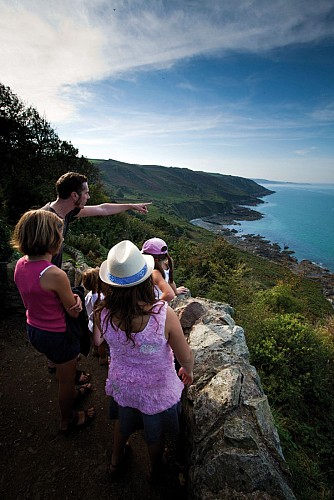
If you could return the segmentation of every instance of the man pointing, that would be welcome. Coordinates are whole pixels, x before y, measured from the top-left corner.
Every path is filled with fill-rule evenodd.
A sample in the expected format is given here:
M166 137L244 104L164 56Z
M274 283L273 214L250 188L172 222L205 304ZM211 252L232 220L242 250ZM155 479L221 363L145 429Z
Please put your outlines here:
M134 210L145 215L148 211L147 207L150 203L127 204L109 203L105 203L98 205L85 206L87 202L90 198L87 177L81 174L73 172L68 172L61 176L56 183L57 197L55 201L48 203L40 209L51 211L55 213L64 220L64 225L63 236L66 236L70 222L76 218L96 216L108 216L120 213L129 210ZM62 260L63 246L59 253L52 259L52 263L61 268Z

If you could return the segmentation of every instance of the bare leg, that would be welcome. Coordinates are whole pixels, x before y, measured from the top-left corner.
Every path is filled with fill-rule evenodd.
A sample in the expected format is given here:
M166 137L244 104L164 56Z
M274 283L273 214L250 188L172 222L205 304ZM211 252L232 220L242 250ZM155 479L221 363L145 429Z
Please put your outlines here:
M51 360L47 359L47 365L49 374L50 373L55 373L56 371L56 366Z
M149 479L152 479L154 475L158 472L162 465L163 461L163 455L165 447L165 438L161 437L160 441L157 442L153 444L148 444L148 449L150 461Z
M129 437L130 436L124 435L120 432L120 425L119 420L115 420L114 425L114 429L113 450L111 460L110 469L110 473L114 473L118 467L124 455L125 446Z
M61 420L60 429L62 430L66 429L69 423L72 419L74 415L73 410L75 395L75 377L77 362L77 356L74 359L62 364L57 364L57 377L59 385L58 390L58 397L59 405L61 416Z
M106 365L108 364L108 360L106 348L106 344L104 341L98 348L98 352L100 359L99 358L99 363L101 366Z

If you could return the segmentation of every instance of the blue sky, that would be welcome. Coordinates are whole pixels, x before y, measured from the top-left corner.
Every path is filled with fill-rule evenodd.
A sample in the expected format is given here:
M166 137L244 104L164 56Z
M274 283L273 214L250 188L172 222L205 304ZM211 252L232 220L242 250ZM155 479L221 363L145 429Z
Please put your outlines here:
M174 166L246 177L299 182L334 182L334 5L332 0L150 0L58 0L52 3L41 0L0 0L0 80L47 118L62 139L72 142L82 155L92 158L109 158L132 163Z

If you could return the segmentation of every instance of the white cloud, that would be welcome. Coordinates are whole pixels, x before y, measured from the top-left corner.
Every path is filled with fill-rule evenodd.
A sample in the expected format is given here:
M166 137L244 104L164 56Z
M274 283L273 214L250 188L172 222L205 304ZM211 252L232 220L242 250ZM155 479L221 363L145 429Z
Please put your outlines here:
M228 51L265 52L271 49L297 43L305 43L333 36L333 23L326 22L326 16L333 8L330 0L311 1L265 0L255 2L210 0L210 2L197 1L183 2L170 0L153 2L141 1L133 2L135 8L124 8L124 1L112 3L117 6L116 11L111 11L100 20L100 25L109 40L111 50L109 54L110 71L115 74L119 72L148 67L168 67L180 60L202 54L219 53L223 54Z
M84 24L78 25L75 20L59 13L51 21L36 12L17 4L2 2L0 20L0 62L2 83L8 85L21 97L38 108L40 112L46 112L49 120L68 119L75 111L76 104L82 101L83 95L75 85L81 82L85 82L105 76L105 67L102 55L103 37L101 32ZM46 3L40 5L42 14Z
M286 152L286 155L291 155L291 143L301 145L313 138L313 131L307 128L311 125L309 121L305 122L303 117L299 119L263 117L254 116L250 119L247 113L235 112L233 107L200 107L189 112L180 113L172 110L164 113L153 113L130 110L126 110L116 106L98 111L96 116L88 120L83 124L81 120L63 127L61 131L64 137L70 136L72 141L79 149L82 155L91 156L94 148L101 156L117 158L115 151L123 151L121 157L132 148L142 151L141 156L153 155L153 151L158 151L157 158L163 154L166 158L170 158L177 151L181 159L185 150L191 151L203 149L206 153L210 150L215 151L218 157L228 151L249 151L251 147L257 149L257 155L261 155L264 148L272 148L276 154ZM312 146L305 148L300 147L294 154L304 155L317 148Z
M177 87L184 90L190 91L192 92L197 90L197 87L189 82L183 82L179 84L178 83Z
M0 0L0 65L2 82L47 115L50 122L71 119L89 96L81 94L80 84L154 68L167 68L184 59L205 54L223 54L229 51L263 52L290 44L305 43L333 36L333 23L327 22L325 17L332 9L332 0L294 0L263 0L253 1L212 0L205 2L198 0L183 2L176 0L158 0L151 2L140 0L58 0L52 3L41 0Z
M315 110L311 113L311 119L326 123L333 123L334 121L334 102L331 102L324 106Z
M316 147L308 147L310 148L300 149L299 149L292 151L292 153L298 156L306 156L313 152L313 151L319 149Z

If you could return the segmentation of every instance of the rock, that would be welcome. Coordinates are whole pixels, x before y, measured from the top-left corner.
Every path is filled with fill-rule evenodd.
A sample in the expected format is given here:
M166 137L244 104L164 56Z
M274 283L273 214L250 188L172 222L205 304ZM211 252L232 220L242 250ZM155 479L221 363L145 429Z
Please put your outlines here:
M187 308L185 305L182 307L176 308L182 327L186 331L190 329L195 323L203 314L205 310L203 306L198 302L189 301Z
M175 309L188 333L188 340L195 357L195 378L193 384L184 392L183 403L186 426L186 443L189 466L190 498L195 500L240 499L296 499L289 485L289 471L284 458L268 401L255 368L249 364L249 355L243 329L235 324L232 317L233 309L228 305L197 298L189 298L177 303Z

